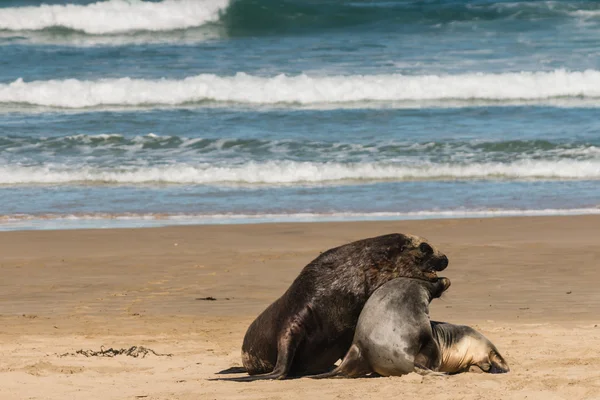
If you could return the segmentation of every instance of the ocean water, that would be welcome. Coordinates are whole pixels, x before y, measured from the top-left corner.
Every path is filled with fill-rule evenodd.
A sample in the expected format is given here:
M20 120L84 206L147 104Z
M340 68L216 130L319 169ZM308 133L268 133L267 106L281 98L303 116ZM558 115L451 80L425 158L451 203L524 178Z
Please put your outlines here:
M600 1L201 0L142 0L64 1L3 0L0 4L0 230L143 226L203 223L400 219L600 213Z

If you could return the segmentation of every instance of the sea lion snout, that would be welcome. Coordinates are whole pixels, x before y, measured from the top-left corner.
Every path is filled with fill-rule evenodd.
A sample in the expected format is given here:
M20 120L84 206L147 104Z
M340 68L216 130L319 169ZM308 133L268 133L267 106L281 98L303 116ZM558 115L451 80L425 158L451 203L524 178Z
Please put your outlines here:
M505 369L499 367L495 365L492 365L489 371L489 373L494 374L508 373L510 370L508 367Z
M441 256L437 258L434 264L432 265L437 272L442 271L447 268L447 267L449 263L447 256L442 254Z
M494 374L507 373L511 370L509 366L505 359L494 349L489 356L490 360L490 368L488 372Z
M411 236L413 247L416 251L415 254L415 262L421 266L419 267L424 274L425 280L436 281L437 277L436 273L444 270L448 267L449 263L448 257L443 253L428 243L426 238L415 236Z
M443 270L449 265L449 261L446 255L434 248L421 237L421 242L419 246L419 249L427 261L426 263L428 267L438 272Z
M430 294L430 298L437 298L441 297L444 292L450 287L451 283L451 282L448 278L442 277L437 279L437 281L430 286L429 292Z
M428 274L431 279L432 277L434 281L437 277L436 273L442 271L446 269L449 263L447 256L441 253L439 253L431 256L423 265L424 272Z
M448 278L442 277L440 279L439 277L439 281L443 286L445 292L451 285L451 281Z

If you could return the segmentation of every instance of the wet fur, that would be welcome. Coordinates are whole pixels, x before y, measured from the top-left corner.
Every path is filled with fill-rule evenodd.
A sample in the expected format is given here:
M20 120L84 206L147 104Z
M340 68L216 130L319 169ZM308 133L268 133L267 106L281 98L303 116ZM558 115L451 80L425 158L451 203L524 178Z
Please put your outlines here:
M386 282L398 277L410 277L425 280L435 279L430 272L443 270L448 264L448 258L418 237L400 234L391 234L358 241L326 251L306 266L285 293L256 318L247 330L242 347L242 361L245 369L251 376L226 379L238 381L250 381L264 379L283 379L287 377L321 373L331 370L337 360L346 354L351 345L358 318L365 303L374 291Z

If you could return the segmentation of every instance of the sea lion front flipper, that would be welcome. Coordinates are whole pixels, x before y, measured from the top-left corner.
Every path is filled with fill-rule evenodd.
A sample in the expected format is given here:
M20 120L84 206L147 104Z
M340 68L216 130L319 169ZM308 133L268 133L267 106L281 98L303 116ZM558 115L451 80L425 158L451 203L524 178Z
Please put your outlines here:
M420 368L425 370L434 371L438 370L441 364L441 352L438 343L434 339L431 332L423 332L421 339L422 346L419 352L415 357L414 362L415 368Z

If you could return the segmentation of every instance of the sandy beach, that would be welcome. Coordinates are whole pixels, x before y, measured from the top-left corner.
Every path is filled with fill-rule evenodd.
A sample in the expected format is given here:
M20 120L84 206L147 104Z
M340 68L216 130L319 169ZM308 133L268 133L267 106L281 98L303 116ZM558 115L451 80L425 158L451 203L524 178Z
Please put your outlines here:
M345 398L510 399L600 399L600 246L600 216L407 221L203 226L138 229L0 232L0 399L270 399ZM513 369L506 375L468 373L447 377L422 377L413 373L405 377L315 381L308 379L245 383L210 381L217 371L240 364L240 346L246 328L260 311L282 294L303 267L323 250L355 240L392 232L412 233L425 237L449 256L450 265L443 275L452 279L452 286L444 297L431 303L432 319L475 326L496 344ZM69 354L81 350L117 349L141 345L158 353L137 358L121 355L111 358Z

